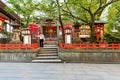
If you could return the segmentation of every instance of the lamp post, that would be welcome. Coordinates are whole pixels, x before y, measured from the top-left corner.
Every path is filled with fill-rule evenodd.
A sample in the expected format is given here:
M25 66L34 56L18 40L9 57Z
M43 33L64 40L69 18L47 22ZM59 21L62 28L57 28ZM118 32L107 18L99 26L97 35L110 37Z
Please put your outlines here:
M24 28L22 31L23 39L23 43L26 44L31 44L31 36L29 28Z
M110 31L113 33L117 33L119 31L115 28L115 24L114 23L113 29Z
M65 30L65 34L71 34L71 29L70 28L66 28Z
M69 28L65 28L65 41L66 45L67 43L71 44L71 36L72 30Z

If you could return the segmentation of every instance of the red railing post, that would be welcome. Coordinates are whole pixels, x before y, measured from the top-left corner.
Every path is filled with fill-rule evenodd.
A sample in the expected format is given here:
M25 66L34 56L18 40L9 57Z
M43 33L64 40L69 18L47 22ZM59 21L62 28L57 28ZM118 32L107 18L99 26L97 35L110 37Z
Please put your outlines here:
M37 48L37 44L31 44L32 49L33 49Z
M82 44L81 43L79 45L81 51L82 47Z
M12 50L14 50L15 45L13 43L11 47L12 47Z
M28 44L25 44L25 48L27 51L28 47Z
M5 44L5 50L8 50L8 44Z
M112 43L112 48L114 51L114 43Z
M95 49L95 45L96 44L92 43L92 49Z
M30 45L32 49L34 49L33 44Z
M89 44L87 43L85 45L87 50L89 48Z
M63 43L61 42L60 41L59 46L62 50L63 48Z
M19 50L21 50L21 44L19 44Z
M118 45L118 49L120 50L120 42Z
M75 43L72 44L73 48L73 49L77 49L77 44Z
M105 49L108 49L109 48L109 44L105 43Z
M35 44L35 48L38 48L39 47L38 44Z
M2 48L1 43L0 45L0 51Z

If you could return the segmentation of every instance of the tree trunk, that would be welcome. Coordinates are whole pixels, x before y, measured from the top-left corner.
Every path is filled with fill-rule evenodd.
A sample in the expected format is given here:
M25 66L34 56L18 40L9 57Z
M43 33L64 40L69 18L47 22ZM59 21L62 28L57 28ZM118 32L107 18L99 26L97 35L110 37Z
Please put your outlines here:
M59 17L59 21L62 29L62 33L63 43L65 43L65 38L64 27L61 17L60 15Z
M59 20L62 30L63 43L65 43L65 36L64 31L64 27L61 16L61 11L60 7L61 9L59 2L59 0L56 0L58 8L59 14Z
M91 42L96 42L95 39L95 33L94 28L94 24L95 20L93 15L90 22L91 34L91 40L92 38Z

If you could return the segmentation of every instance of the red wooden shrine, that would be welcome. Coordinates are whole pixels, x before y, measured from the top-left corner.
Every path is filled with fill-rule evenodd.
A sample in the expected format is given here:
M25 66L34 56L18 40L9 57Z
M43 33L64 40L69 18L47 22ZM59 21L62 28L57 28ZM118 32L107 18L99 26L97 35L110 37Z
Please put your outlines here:
M96 38L96 41L99 42L100 42L101 39L101 42L104 42L104 26L105 22L95 22L94 25L95 26L94 30Z

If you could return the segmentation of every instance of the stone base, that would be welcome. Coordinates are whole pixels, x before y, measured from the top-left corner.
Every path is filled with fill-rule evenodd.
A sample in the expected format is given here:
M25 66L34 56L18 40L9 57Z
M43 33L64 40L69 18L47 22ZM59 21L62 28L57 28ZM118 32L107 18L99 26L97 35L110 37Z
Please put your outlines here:
M34 57L35 59L35 52L33 51L19 51L15 50L17 51L0 51L0 62L31 62Z
M18 40L13 40L8 43L12 44L22 44L22 41Z
M59 55L60 58L65 62L75 62L90 63L120 63L120 51L118 50L75 50L77 51L71 50L60 50Z

